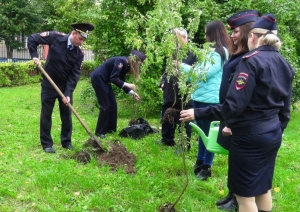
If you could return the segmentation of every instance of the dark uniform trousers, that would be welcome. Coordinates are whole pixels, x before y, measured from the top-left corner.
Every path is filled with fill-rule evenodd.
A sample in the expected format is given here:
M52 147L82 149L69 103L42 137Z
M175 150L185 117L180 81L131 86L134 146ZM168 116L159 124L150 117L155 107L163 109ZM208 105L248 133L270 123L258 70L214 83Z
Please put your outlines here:
M108 84L109 88L108 93L104 92L97 84L100 82L93 82L93 80L91 80L93 88L94 88L96 95L97 98L100 105L100 111L95 131L95 134L104 134L109 133L116 132L117 122L117 104L114 92L110 84ZM102 83L106 83L100 78L102 77L99 77L102 82Z
M62 98L59 95L56 90L50 88L42 87L41 94L41 102L42 106L41 110L40 129L40 136L41 144L43 148L52 147L53 145L53 141L51 136L52 118L52 114L56 99L58 99L61 122L61 133L60 137L62 146L64 147L70 144L71 144L72 122L71 111L69 107L62 102ZM72 94L70 97L70 102L72 105Z

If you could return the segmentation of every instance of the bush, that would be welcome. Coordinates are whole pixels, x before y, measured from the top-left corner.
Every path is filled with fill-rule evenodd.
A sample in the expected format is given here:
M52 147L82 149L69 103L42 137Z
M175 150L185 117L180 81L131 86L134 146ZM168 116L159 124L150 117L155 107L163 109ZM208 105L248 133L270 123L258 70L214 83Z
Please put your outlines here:
M41 77L38 70L32 61L28 61L30 62L15 62L17 63L10 62L6 62L0 63L0 87L8 87L24 85L34 83L36 83L40 81Z
M27 61L29 62L1 62L0 65L0 87L10 87L36 83L40 82L41 78L41 73L40 71L32 61ZM98 65L98 63L94 61L84 61L82 65L82 73L81 77L83 78L87 78L89 77L89 73L93 71ZM45 62L46 61L42 60L41 60L42 66Z
M88 78L90 73L96 68L97 68L99 64L97 63L99 62L93 61L84 61L82 65L82 73L81 77L84 78Z

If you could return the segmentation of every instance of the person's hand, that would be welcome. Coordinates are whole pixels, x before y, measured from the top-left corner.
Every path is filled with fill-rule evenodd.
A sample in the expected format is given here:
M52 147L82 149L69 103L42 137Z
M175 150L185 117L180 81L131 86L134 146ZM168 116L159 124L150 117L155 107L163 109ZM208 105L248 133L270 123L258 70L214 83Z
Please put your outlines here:
M134 84L126 83L125 81L124 86L128 87L132 90L135 91L136 90L136 86Z
M133 95L136 100L139 101L140 99L139 95L138 95L135 91Z
M162 90L164 86L164 83L162 83L160 87Z
M62 100L64 104L68 105L69 102L70 104L70 97L66 96L68 97L63 98Z
M130 90L129 94L132 95L138 102L140 99L140 98L138 94L132 90Z
M225 126L222 131L222 134L225 136L231 136L232 134L232 133L231 129Z
M194 109L191 109L187 110L182 110L180 113L180 118L179 120L184 122L191 121L195 120L194 111Z
M38 67L41 66L41 62L39 58L34 57L33 60L34 62Z

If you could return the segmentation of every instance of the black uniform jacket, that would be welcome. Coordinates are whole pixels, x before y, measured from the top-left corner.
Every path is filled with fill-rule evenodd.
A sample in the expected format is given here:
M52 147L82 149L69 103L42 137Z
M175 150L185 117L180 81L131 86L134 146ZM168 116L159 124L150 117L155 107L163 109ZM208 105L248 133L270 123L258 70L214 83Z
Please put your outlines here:
M164 104L170 105L174 105L175 108L181 109L182 99L182 98L179 93L178 82L177 84L178 80L177 77L171 76L168 81L167 75L167 72L163 74L162 79L160 85L163 84L164 84L163 90L164 100ZM182 60L182 63L185 63L189 65L193 65L196 61L197 63L197 58L189 51L186 58ZM192 108L192 105L190 101L186 106L185 108Z
M290 106L292 90L292 82L295 72L288 62L279 54L276 47L265 45L251 51L245 55L237 67L233 78L228 90L226 98L223 104L219 104L214 106L210 106L205 108L195 109L195 119L227 120L229 128L233 128L253 126L268 120L279 118L282 130L284 130L287 125L290 118Z
M54 31L46 32L32 34L28 39L28 47L31 57L38 57L37 48L38 44L49 44L49 49L47 59L44 68L45 70L58 87L63 91L65 96L70 96L74 90L80 77L81 73L81 67L84 57L84 53L79 47L75 47L71 50L67 49L68 35L62 33ZM43 76L42 85L44 87L48 87L53 88L49 81Z
M119 57L114 57L110 58L102 64L95 69L90 75L90 77L94 80L96 80L97 84L101 89L107 93L109 88L109 83L113 83L114 84L118 87L123 89L125 93L128 93L131 89L125 86L123 87L125 80L126 75L129 71L130 69L129 60L127 57L123 56L117 56Z

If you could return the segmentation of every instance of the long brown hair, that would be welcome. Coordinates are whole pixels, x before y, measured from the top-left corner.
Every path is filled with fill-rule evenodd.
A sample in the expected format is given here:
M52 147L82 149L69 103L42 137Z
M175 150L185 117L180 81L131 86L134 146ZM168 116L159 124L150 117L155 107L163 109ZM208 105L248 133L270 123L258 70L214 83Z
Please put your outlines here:
M248 40L248 34L250 29L254 23L255 22L249 22L239 26L240 30L241 37L239 39L237 43L239 43L236 45L232 44L230 50L229 48L230 55L235 55L245 53L249 51L248 44L247 46Z
M224 47L228 49L230 46L231 45L230 38L227 31L225 26L224 23L218 20L215 20L210 22L205 26L206 32L206 37L208 42L215 42L214 47L216 52L220 54L222 61L223 64L226 60L226 53L224 49Z
M134 79L137 80L138 80L138 78L140 71L140 66L139 61L140 63L142 62L140 58L134 55L131 55L128 57L129 61L130 68L129 72L132 76L133 74Z

